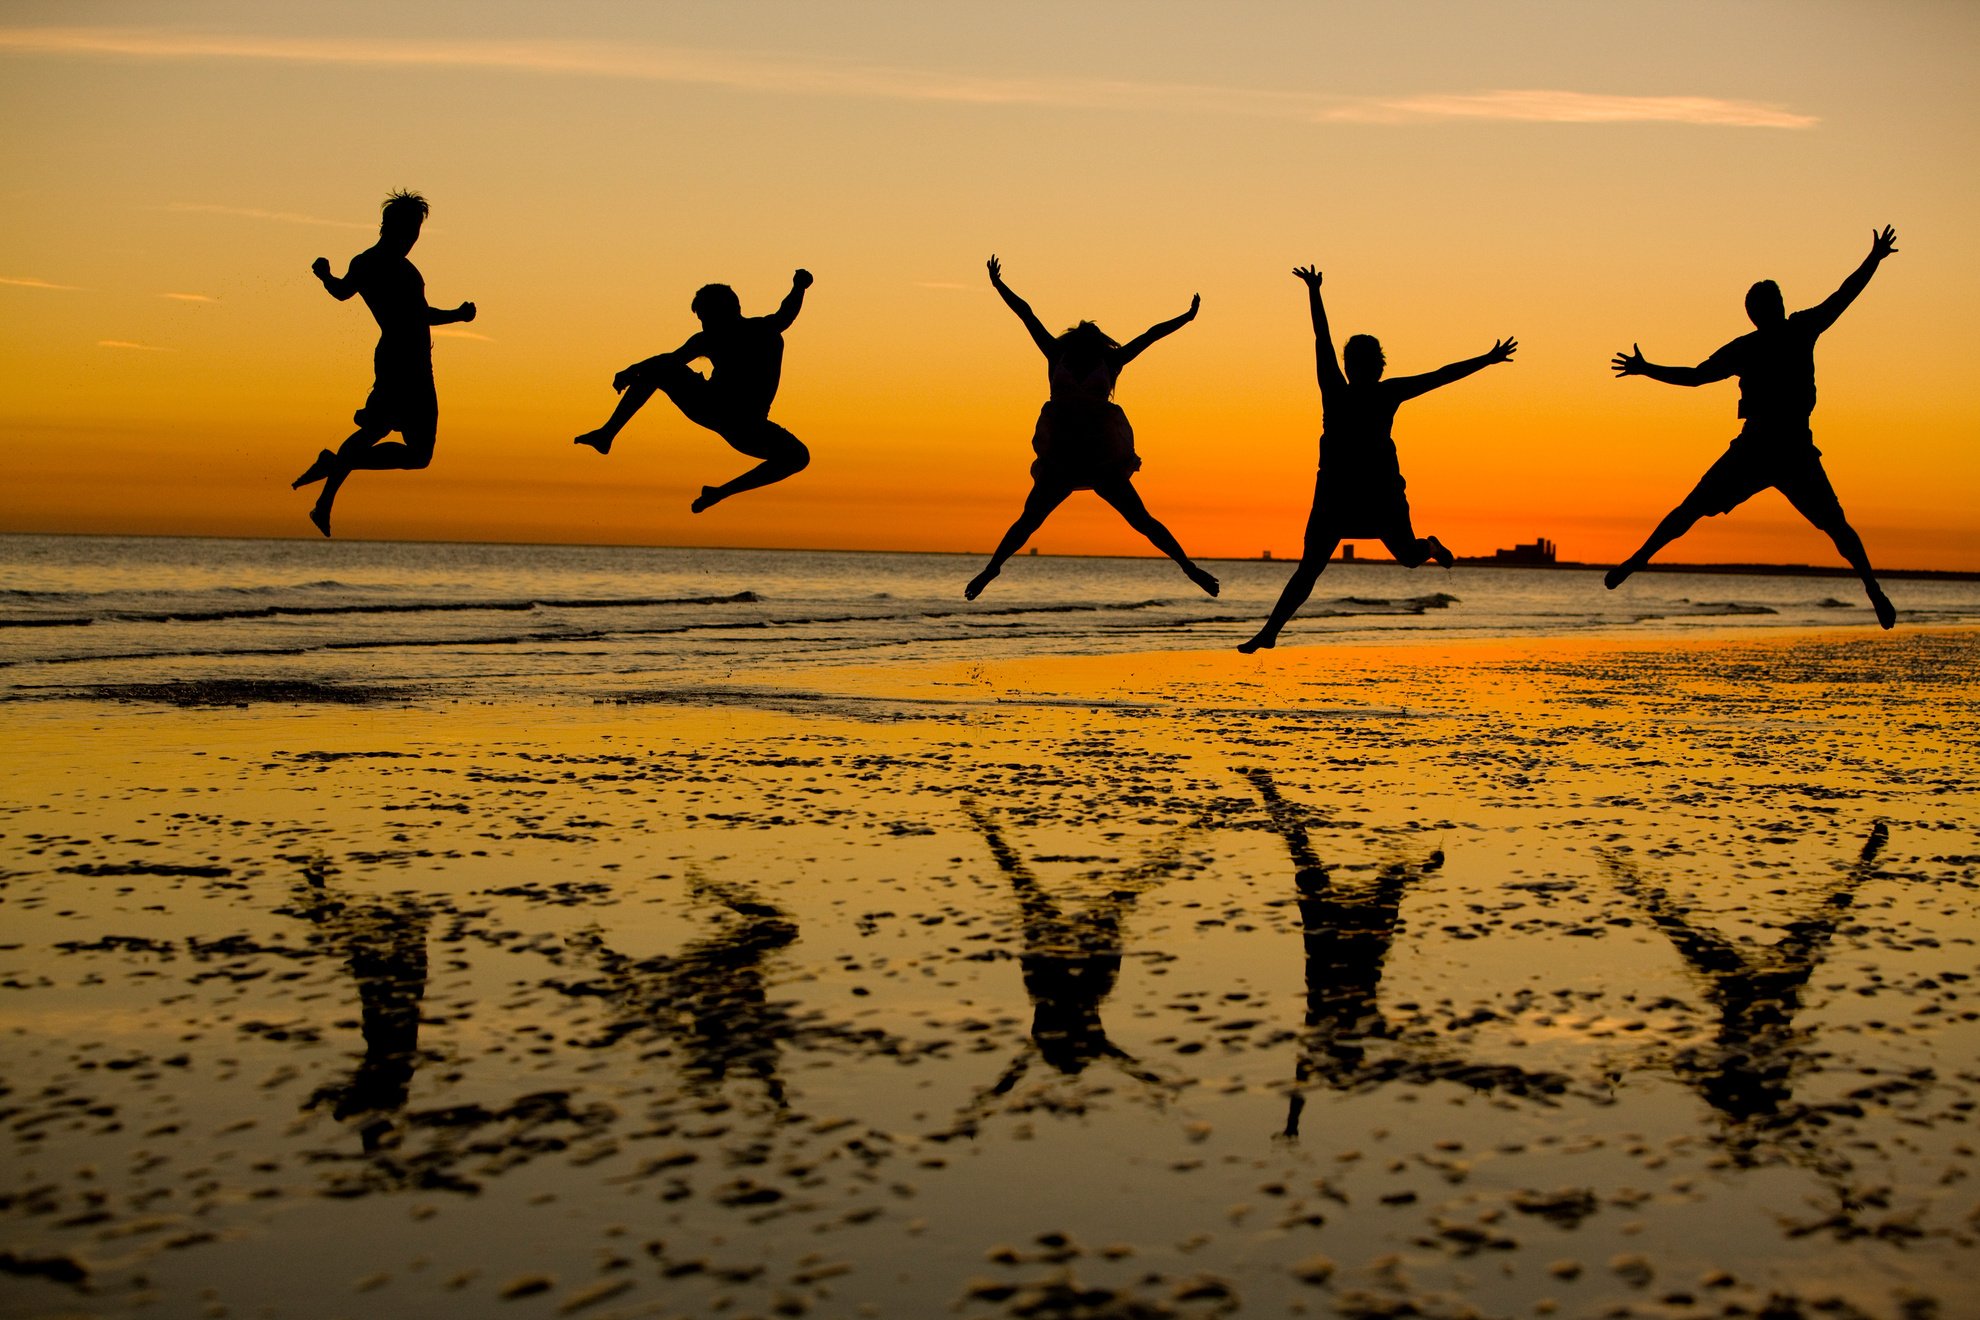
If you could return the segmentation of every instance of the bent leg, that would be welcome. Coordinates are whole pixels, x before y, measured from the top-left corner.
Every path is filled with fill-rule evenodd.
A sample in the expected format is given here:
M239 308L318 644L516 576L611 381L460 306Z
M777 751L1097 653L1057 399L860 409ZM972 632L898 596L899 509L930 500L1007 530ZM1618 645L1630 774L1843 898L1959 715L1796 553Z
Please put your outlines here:
M1034 481L1019 517L1013 522L996 548L988 564L965 588L965 599L974 600L999 573L1004 563L1033 535L1046 519L1071 493L1071 487Z
M691 503L691 512L699 513L736 494L779 482L805 469L810 463L809 449L791 433L777 424L766 421L747 429L732 428L721 435L730 445L747 456L761 459L758 465L721 486L704 486L700 496Z
M1329 526L1318 526L1310 519L1300 563L1289 578L1268 619L1255 635L1236 649L1248 654L1275 646L1278 634L1308 598L1319 577L1336 550L1340 539Z
M635 380L626 385L606 423L595 430L578 435L573 443L590 446L602 454L608 454L614 440L623 428L656 391L656 386L643 380Z
M1838 550L1859 576L1881 627L1887 630L1895 626L1895 609L1877 581L1860 537L1848 522L1826 474L1816 460L1810 473L1797 474L1796 480L1781 483L1778 487L1794 508L1819 530L1828 535Z
M401 442L383 443L384 437L391 433L370 427L360 430L347 439L333 457L333 463L317 501L308 516L324 536L330 536L331 513L336 496L350 473L357 470L416 470L428 467L434 451L436 435L433 426L427 425L408 434L403 433Z
M1179 565L1187 576L1211 597L1219 593L1218 579L1192 562L1170 531L1148 511L1131 481L1125 480L1094 488L1097 494L1120 513L1131 527Z

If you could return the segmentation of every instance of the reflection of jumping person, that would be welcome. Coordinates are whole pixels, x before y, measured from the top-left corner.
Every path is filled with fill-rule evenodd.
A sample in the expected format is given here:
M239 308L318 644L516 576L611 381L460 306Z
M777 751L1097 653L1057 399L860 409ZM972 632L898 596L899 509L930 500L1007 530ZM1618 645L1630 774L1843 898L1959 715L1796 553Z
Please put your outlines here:
M1147 511L1131 479L1140 466L1127 417L1111 397L1121 371L1145 349L1194 319L1201 299L1194 297L1187 313L1156 325L1122 347L1091 322L1084 321L1056 338L1048 333L1027 303L1002 282L1000 261L993 255L987 263L992 285L1025 326L1049 363L1050 398L1040 412L1033 439L1032 487L1019 518L1011 525L985 568L965 588L965 598L974 600L1053 510L1075 491L1090 489L1116 509L1136 531L1175 561L1198 586L1214 597L1218 592L1218 579L1192 562L1170 531Z
M1877 582L1859 536L1848 523L1814 446L1809 421L1816 399L1813 356L1815 342L1863 290L1883 259L1896 251L1892 227L1873 234L1870 252L1835 292L1817 306L1787 315L1779 286L1771 279L1756 283L1748 290L1744 306L1757 329L1723 346L1695 368L1664 366L1645 361L1638 346L1615 356L1611 365L1619 376L1644 375L1664 383L1692 387L1738 376L1742 430L1681 503L1660 522L1640 548L1605 576L1611 590L1645 566L1657 551L1689 530L1699 518L1726 513L1769 486L1778 489L1804 518L1828 535L1862 581L1881 627L1892 628L1896 611Z
M1691 914L1619 857L1603 858L1611 877L1670 941L1719 1015L1712 1046L1685 1048L1673 1061L1674 1071L1741 1133L1791 1122L1796 1112L1791 1104L1794 1079L1810 1065L1813 1031L1795 1024L1803 1008L1802 996L1865 882L1878 875L1878 859L1888 839L1888 825L1874 821L1855 861L1808 902L1806 914L1785 924L1783 937L1770 946L1732 940L1692 923Z
M342 484L353 470L406 470L427 468L433 455L437 426L437 403L432 370L430 326L472 321L477 310L471 301L445 312L427 305L423 278L408 258L428 211L428 203L418 193L394 192L384 202L378 243L353 258L343 278L333 276L328 258L317 257L311 270L339 302L359 294L379 325L380 337L374 353L375 383L364 405L353 415L358 428L334 453L324 449L291 489L322 480L324 487L309 517L326 538L331 534L331 508ZM395 430L401 435L402 443L380 443Z
M1449 568L1453 555L1435 536L1418 538L1414 531L1391 430L1401 403L1461 379L1489 365L1508 361L1518 345L1512 338L1500 340L1486 353L1415 376L1381 380L1386 361L1378 339L1361 333L1350 337L1344 348L1345 374L1336 358L1321 292L1322 274L1316 269L1304 266L1292 272L1306 284L1315 339L1317 373L1323 408L1323 428L1313 504L1305 530L1301 559L1264 626L1237 649L1246 653L1274 646L1280 631L1306 600L1341 539L1379 538L1398 562L1412 568L1432 559Z
M704 486L690 507L696 514L731 496L781 481L803 470L811 459L806 445L767 417L779 385L784 350L783 335L801 310L805 290L814 282L808 271L795 271L792 288L775 313L762 317L744 318L737 295L727 285L709 284L695 293L690 305L704 327L675 351L640 361L615 375L612 386L622 394L606 424L575 439L605 455L622 428L656 391L664 393L689 420L720 435L730 446L760 463L722 486ZM687 365L700 358L712 366L706 378Z

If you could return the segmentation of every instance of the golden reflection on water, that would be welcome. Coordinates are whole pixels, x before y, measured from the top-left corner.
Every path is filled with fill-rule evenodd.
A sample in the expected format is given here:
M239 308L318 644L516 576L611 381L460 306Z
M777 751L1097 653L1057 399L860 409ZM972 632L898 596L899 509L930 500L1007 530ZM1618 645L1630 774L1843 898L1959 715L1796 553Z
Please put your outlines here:
M484 1315L490 1303L700 1314L714 1308L988 1314L1051 1306L1076 1281L1103 1304L1195 1314L1386 1304L1504 1313L1648 1304L1686 1315L1785 1294L1893 1313L1906 1289L1966 1308L1976 1022L1973 633L1726 640L1649 652L1614 643L1312 649L1259 659L1198 653L844 673L800 692L769 670L684 701L657 679L613 705L464 704L213 708L83 702L15 703L1 760L10 1164L26 1175L0 1215L23 1295L122 1311L149 1296L179 1308L208 1287L229 1306L302 1314L361 1291L420 1314Z

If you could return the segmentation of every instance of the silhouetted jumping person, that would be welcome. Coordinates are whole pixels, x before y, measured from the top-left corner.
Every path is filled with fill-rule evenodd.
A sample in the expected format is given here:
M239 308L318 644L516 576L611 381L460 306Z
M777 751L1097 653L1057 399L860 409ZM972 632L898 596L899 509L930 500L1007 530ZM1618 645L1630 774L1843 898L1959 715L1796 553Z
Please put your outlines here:
M1306 284L1314 333L1318 381L1323 404L1323 426L1313 504L1304 533L1301 561L1288 580L1265 625L1237 649L1246 653L1275 646L1277 635L1307 599L1341 539L1379 538L1400 565L1413 568L1431 559L1448 568L1454 556L1435 536L1415 536L1391 427L1401 403L1470 375L1486 366L1508 361L1518 346L1512 337L1497 341L1488 352L1415 376L1382 380L1386 360L1378 339L1366 334L1351 335L1344 348L1345 372L1337 361L1321 293L1322 273L1309 265L1292 272Z
M1606 587L1614 589L1702 518L1727 513L1765 488L1777 488L1803 517L1829 536L1862 581L1881 627L1893 628L1896 612L1877 581L1860 538L1848 523L1812 440L1809 419L1816 402L1813 354L1815 343L1862 291L1882 261L1896 251L1894 229L1874 232L1870 252L1835 292L1817 306L1788 315L1779 286L1770 279L1753 284L1745 296L1745 308L1757 330L1727 343L1695 368L1664 366L1645 361L1637 345L1611 362L1618 376L1643 375L1665 383L1691 387L1738 376L1743 429L1682 502L1659 523L1641 547L1605 576Z
M389 195L383 205L378 243L351 259L344 277L333 276L328 258L317 257L311 269L330 294L341 302L360 295L379 326L380 337L374 353L375 381L366 402L353 416L358 428L334 453L326 449L292 485L292 490L321 480L325 484L308 517L326 538L331 534L331 512L338 490L353 470L407 470L427 468L433 455L437 428L437 402L432 369L431 326L475 320L476 306L468 301L449 311L428 306L422 275L408 258L429 209L421 194L401 191ZM401 435L401 443L380 443L395 430Z
M775 313L762 317L743 317L738 297L728 285L709 284L697 291L689 305L704 327L679 348L632 365L615 375L612 387L622 395L605 425L576 437L574 442L607 454L621 429L655 392L664 393L688 420L715 432L737 451L759 461L758 465L721 486L704 486L690 507L696 514L734 495L781 481L803 470L810 463L809 449L790 432L767 418L780 382L784 348L783 335L800 312L805 291L814 281L808 270L794 272L792 287ZM687 365L700 358L711 363L706 378Z
M1131 527L1175 561L1206 594L1218 595L1218 579L1192 562L1169 530L1147 511L1131 479L1142 464L1134 449L1132 430L1123 410L1110 399L1121 371L1147 348L1194 319L1201 299L1194 296L1187 313L1153 326L1125 346L1118 344L1090 321L1083 321L1056 338L1047 332L1029 305L1002 281L1000 261L993 254L986 263L993 286L1024 325L1048 361L1050 398L1041 410L1032 441L1037 457L1031 467L1033 485L1019 517L1009 528L984 569L965 588L965 599L975 599L1053 510L1075 491L1091 489L1118 511Z

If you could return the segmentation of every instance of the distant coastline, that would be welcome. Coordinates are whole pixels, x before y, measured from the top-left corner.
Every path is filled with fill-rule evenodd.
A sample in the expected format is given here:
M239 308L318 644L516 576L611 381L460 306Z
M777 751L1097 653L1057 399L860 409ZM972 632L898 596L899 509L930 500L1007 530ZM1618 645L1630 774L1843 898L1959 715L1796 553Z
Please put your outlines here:
M982 549L944 550L837 547L805 548L770 546L710 546L604 542L457 540L442 538L367 538L339 537L349 544L504 546L610 550L713 550L761 553L824 554L895 554L899 555L981 557ZM1803 564L1653 562L1639 572L1712 574L1746 576L1828 577L1854 579L1855 573L1845 565L1823 566ZM50 537L105 540L193 540L316 544L316 537L219 534L17 530L0 528L0 538ZM1535 562L1487 556L1458 556L1456 565L1507 569L1605 571L1613 563L1572 561ZM1882 579L1963 582L1980 581L1980 570L1911 569L1877 567L1877 575ZM1204 562L1270 562L1290 566L1298 560L1269 555L1204 555ZM1038 557L1074 559L1161 559L1155 554L1073 554L1044 551ZM1334 559L1333 563L1394 566L1392 558L1356 557L1350 560Z
M1856 573L1846 565L1822 566L1803 564L1725 563L1697 564L1653 562L1637 573L1672 573L1833 578L1855 580ZM1544 571L1558 570L1605 571L1612 564L1572 561L1542 562L1521 562L1482 557L1459 556L1456 565ZM1980 581L1980 570L1888 569L1880 567L1875 571L1880 579L1903 580ZM1356 563L1393 563L1393 560L1357 560Z

